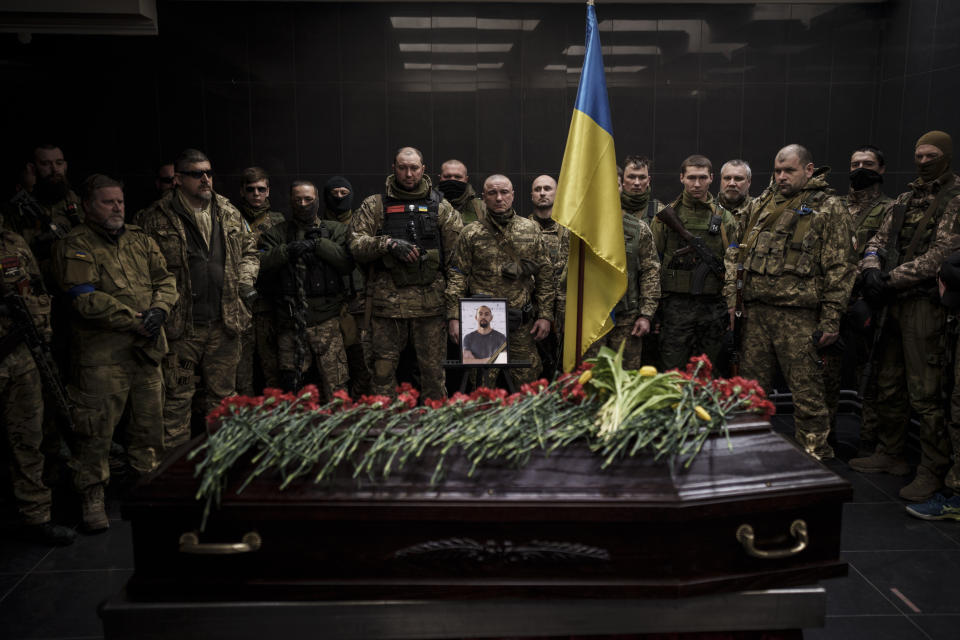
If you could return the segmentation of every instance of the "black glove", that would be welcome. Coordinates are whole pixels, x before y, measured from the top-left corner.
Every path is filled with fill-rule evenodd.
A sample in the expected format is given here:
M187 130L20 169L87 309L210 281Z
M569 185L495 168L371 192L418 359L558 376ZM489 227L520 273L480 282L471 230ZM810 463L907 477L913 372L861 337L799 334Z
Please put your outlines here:
M878 268L872 268L863 271L863 295L869 304L876 306L886 303L893 291L892 287L889 283L890 275L881 272Z
M143 327L149 334L151 338L156 338L159 334L161 329L167 318L167 313L163 309L154 307L149 309L143 313Z
M300 259L305 254L313 251L315 246L315 240L309 239L305 239L291 242L286 245L288 258L289 262L293 263Z
M834 356L842 356L846 346L842 338L838 336L837 340L830 344L825 346L821 346L819 344L823 334L822 330L817 330L812 334L811 338L818 353Z
M408 254L412 251L418 251L418 248L413 243L400 239L393 239L388 245L388 250L393 257L401 261L405 261Z
M241 300L248 308L251 307L258 297L258 293L256 289L253 285L242 283L238 284L238 293Z

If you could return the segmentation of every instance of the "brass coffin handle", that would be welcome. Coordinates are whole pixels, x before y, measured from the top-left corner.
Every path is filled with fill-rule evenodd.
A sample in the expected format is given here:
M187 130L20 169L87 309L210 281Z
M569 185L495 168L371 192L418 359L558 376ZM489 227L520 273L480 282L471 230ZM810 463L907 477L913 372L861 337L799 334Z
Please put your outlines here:
M181 535L179 541L179 551L183 553L214 555L227 555L247 553L259 550L262 545L262 539L257 532L249 532L244 535L240 543L200 543L199 538L196 532L188 532Z
M807 547L809 540L807 525L803 520L797 519L790 524L790 533L797 542L790 549L768 550L760 550L755 547L755 536L753 527L748 524L743 524L737 529L736 537L749 556L765 559L777 559L789 557L799 554Z

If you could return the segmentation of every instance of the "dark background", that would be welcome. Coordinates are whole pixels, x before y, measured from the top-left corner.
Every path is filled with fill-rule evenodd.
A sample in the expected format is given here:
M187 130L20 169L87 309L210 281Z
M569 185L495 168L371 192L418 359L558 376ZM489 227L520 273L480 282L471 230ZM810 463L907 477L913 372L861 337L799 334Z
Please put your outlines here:
M527 213L530 182L541 173L559 174L578 78L582 56L563 51L584 44L584 4L160 2L158 37L34 35L30 44L20 44L14 34L1 35L4 192L11 191L15 173L34 143L51 140L65 150L74 184L93 171L109 172L127 181L128 208L139 208L152 199L154 169L189 145L206 151L214 164L217 191L234 198L241 169L257 163L273 174L273 205L286 210L288 181L300 177L321 183L334 174L346 175L361 197L380 190L396 147L413 144L423 150L431 175L450 156L466 162L475 188L485 175L501 171L516 181L518 206ZM900 192L913 175L912 150L918 136L933 127L960 135L960 1L918 0L859 4L605 4L598 6L603 46L634 47L605 55L609 91L618 158L630 153L649 155L654 161L654 194L665 200L679 193L678 164L690 153L705 153L716 164L740 156L754 164L753 194L766 184L775 151L785 143L798 142L811 149L817 164L833 165L832 185L845 192L849 151L865 142L879 145L888 154L887 192ZM456 43L469 52L401 51L401 43L421 49ZM433 28L401 28L412 22Z

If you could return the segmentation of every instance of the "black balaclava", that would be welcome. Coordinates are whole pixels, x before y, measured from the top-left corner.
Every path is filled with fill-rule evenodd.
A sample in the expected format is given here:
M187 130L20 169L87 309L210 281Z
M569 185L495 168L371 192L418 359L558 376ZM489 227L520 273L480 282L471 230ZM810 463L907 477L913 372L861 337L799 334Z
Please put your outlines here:
M353 189L351 183L345 178L341 176L334 176L327 181L323 189L323 197L327 210L338 215L348 212L353 209ZM332 190L338 187L346 187L351 192L346 196L339 199L332 194Z

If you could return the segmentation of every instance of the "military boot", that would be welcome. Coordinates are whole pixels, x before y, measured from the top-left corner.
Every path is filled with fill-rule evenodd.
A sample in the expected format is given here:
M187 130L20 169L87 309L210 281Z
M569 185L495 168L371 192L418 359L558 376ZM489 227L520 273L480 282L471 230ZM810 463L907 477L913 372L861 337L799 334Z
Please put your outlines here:
M854 458L849 461L849 467L854 470L863 473L887 473L897 476L904 476L909 474L911 470L910 465L902 457L894 456L882 452L878 452L866 457Z
M900 497L911 502L924 502L931 498L935 493L943 487L943 483L935 474L922 465L917 467L917 474L913 481L901 489L899 493Z
M83 528L88 533L93 533L105 531L109 528L109 522L105 511L104 494L104 486L101 484L96 484L84 490L82 497L82 512Z

